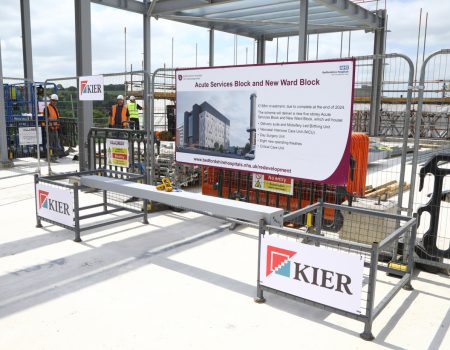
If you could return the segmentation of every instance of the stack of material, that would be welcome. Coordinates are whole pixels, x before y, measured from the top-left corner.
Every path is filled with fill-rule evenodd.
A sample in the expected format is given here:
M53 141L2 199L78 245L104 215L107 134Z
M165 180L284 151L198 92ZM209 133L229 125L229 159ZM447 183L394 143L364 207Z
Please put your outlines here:
M169 178L174 178L175 165L174 142L161 141L159 154L157 158L158 172L157 176L161 179L166 177Z
M377 198L382 197L386 198L386 199L398 194L400 188L400 184L395 180L386 183L380 186L374 187L370 186L366 187L365 196L367 198ZM405 191L410 189L410 184L406 183L404 183L403 188L404 192Z
M198 183L201 173L201 167L181 164L176 164L175 159L175 143L171 141L161 141L160 146L160 153L157 159L157 166L155 170L159 183L165 177L170 178L177 187L186 187Z
M379 242L395 230L396 226L395 220L364 214L353 213L343 210L341 212L343 216L343 224L342 228L339 232L339 238L342 239L362 243L371 244L374 242ZM396 214L396 207L395 203L389 201L377 203L377 202L363 199L359 199L353 202L352 206Z

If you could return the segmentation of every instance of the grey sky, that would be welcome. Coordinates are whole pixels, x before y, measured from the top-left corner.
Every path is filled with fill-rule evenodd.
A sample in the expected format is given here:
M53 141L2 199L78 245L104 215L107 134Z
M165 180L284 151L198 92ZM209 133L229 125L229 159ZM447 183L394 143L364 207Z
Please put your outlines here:
M254 91L214 91L210 92L202 91L200 92L179 92L180 98L177 98L178 103L177 108L177 126L183 124L184 116L184 111L191 111L192 107L195 103L200 104L206 101L230 120L230 146L238 146L243 147L248 142L249 134L246 130L250 125L250 96Z
M32 34L35 78L41 80L51 77L72 76L75 70L74 0L31 0ZM92 4L92 38L93 74L124 71L124 27L127 26L127 61L135 70L141 68L142 56L142 19L140 15L99 5ZM450 34L448 23L450 16L449 0L387 0L388 22L387 52L405 53L415 60L419 10L422 6L429 14L426 54L450 45ZM152 69L160 68L165 64L171 66L171 38L175 41L174 67L195 67L195 44L198 43L198 66L206 66L208 62L208 30L164 20L152 20ZM0 23L0 36L2 40L3 71L5 76L22 76L23 70L21 46L20 7L20 0L1 0ZM233 35L216 32L216 50L215 61L216 65L233 65ZM341 34L322 34L319 39L319 59L339 57ZM351 33L351 55L362 55L371 54L373 49L373 34L360 31ZM238 36L238 64L253 63L254 40ZM267 42L266 62L275 62L277 41ZM278 61L287 61L287 39L283 38L278 41L279 52ZM296 37L290 37L289 60L296 60L298 43ZM310 35L309 58L313 60L316 56L316 35ZM343 53L346 57L348 48L348 33L344 33ZM375 3L371 2L366 5L374 10Z

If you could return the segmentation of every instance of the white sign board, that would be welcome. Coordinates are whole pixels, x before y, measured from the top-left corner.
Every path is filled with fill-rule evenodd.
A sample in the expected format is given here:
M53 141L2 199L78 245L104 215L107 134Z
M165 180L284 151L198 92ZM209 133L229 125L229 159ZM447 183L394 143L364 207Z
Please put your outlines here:
M64 225L74 227L74 201L73 192L66 189L59 189L39 182L36 186L36 192L37 210L38 216L60 223Z
M127 140L113 139L106 139L107 163L106 165L123 167L128 168L129 166L129 146Z
M35 127L19 127L19 144L22 146L31 145L35 145L37 144L37 140L36 129ZM42 129L38 126L39 143L41 146L42 142Z
M361 297L363 277L364 260L362 256L351 253L346 253L304 244L291 240L281 239L272 235L264 235L261 240L260 283L265 286L316 302L330 306L356 314L361 314Z
M104 81L103 76L86 76L82 77L79 77L79 100L104 100Z
M180 162L212 166L237 170L313 180L331 184L345 184L348 176L354 72L354 60L346 60L245 66L235 67L217 67L197 69L181 69L176 71L177 128L178 132L176 160Z

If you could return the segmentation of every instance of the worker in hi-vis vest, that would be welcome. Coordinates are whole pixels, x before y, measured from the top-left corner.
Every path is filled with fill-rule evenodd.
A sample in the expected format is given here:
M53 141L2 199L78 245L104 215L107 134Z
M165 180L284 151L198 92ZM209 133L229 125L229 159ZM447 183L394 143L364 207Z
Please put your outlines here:
M60 144L59 135L60 121L59 123L60 114L56 106L57 102L59 99L57 94L52 94L50 97L50 102L46 108L47 112L48 122L50 152L51 156L51 161L57 162L57 157L64 155L63 149Z
M142 107L138 104L137 104L135 96L130 96L130 99L128 104L127 105L130 117L130 121L134 123L131 124L132 129L134 127L135 131L140 129L139 124L139 110L142 110Z
M118 95L117 98L117 103L112 106L111 111L109 115L110 116L109 125L110 128L126 128L129 120L129 113L128 109L126 105L124 105L124 98L122 95Z

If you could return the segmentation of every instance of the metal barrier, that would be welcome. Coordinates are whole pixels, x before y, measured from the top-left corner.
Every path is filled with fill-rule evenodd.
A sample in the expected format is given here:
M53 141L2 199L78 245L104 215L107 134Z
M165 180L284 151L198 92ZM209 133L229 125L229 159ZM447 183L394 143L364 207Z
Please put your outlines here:
M60 118L60 135L59 133L61 145L64 147L73 148L78 145L78 123L76 119L72 118Z
M145 163L145 156L147 149L147 143L146 132L142 130L103 128L91 128L88 134L88 158L89 170L94 170L105 169L117 171L124 171L130 173L138 173L144 175ZM109 145L114 141L124 141L122 146L117 148L123 151L116 159Z
M133 72L123 72L102 74L105 80L105 94L106 99L103 101L96 101L92 104L97 108L92 111L92 124L96 123L100 125L105 124L107 120L108 113L111 107L116 101L117 94L126 95L128 83L126 80L127 76L139 74L143 75L144 83L143 101L144 105L148 105L148 87L150 79L150 75L145 71L137 71ZM71 136L71 130L78 133L78 144L80 148L80 169L84 169L88 165L89 161L87 154L87 139L89 120L85 121L78 118L76 122L68 124L68 136L63 132L62 137L70 144L75 144L75 138ZM46 105L48 98L46 91L46 86L55 83L60 83L64 82L70 84L63 90L70 98L70 103L71 107L66 110L71 110L73 118L78 117L78 111L73 106L78 103L78 94L75 94L75 103L72 92L78 90L78 76L73 77L52 78L46 80L44 84L44 102ZM47 111L45 109L46 133L48 134L49 123ZM51 148L47 137L47 159L50 159ZM48 174L52 173L50 162L48 160ZM146 124L149 119L148 116L143 119ZM149 163L147 162L144 170L149 167ZM144 114L148 113L146 108L144 108ZM111 81L106 81L108 78Z
M98 170L94 171L71 173L42 177L35 175L36 213L37 227L42 227L42 221L48 222L59 226L74 232L74 242L81 242L81 232L98 228L132 219L143 218L143 223L148 225L147 212L147 206L145 200L142 210L129 207L123 203L116 201L111 201L108 196L108 191L102 190L101 201L90 205L81 206L81 202L80 197L86 195L83 191L86 187L80 186L79 182L80 176L93 174L107 177L118 176L129 181L135 181L142 180L143 176L134 174L124 173L120 173L110 170ZM123 211L124 211L134 214L98 223L90 224L82 226L81 221L99 217ZM81 215L84 211L89 211L89 214ZM101 208L101 211L92 211L97 208ZM53 214L51 215L46 215L50 210ZM74 184L69 184L71 180Z
M6 122L8 145L9 158L13 159L29 157L34 157L38 158L38 154L44 153L45 155L46 150L45 146L47 137L45 127L40 124L46 123L39 117L39 126L38 126L40 137L42 137L42 143L38 149L37 145L23 144L21 142L21 129L25 128L30 130L35 128L35 120L20 120L10 121ZM60 141L62 146L72 148L77 146L77 141L78 129L76 120L68 118L60 118Z
M411 281L413 269L413 252L416 233L416 219L408 217L371 210L344 206L320 202L297 211L293 214L289 214L290 218L311 213L317 217L316 224L307 231L269 225L265 227L262 221L259 226L258 277L256 302L265 302L263 292L267 291L363 322L365 326L361 337L366 340L373 340L372 323L381 312L402 288L412 290ZM346 212L352 219L346 237L338 237L321 226L323 211L328 208ZM357 261L362 260L362 290L360 285L354 285L350 291L350 277L344 273L353 268L352 264L342 264L339 260L348 258ZM393 243L400 240L406 245L407 259L406 264L400 265L393 261L392 250ZM273 237L280 236L281 246L288 241L298 246L299 253L295 261L295 249L290 251L277 246L277 241L270 246L265 243L266 236ZM393 284L391 289L378 285L377 271L381 271L401 276L400 280L394 279L389 282ZM340 303L341 297L346 292L356 298L360 291L360 298L356 300L356 309ZM276 280L270 281L267 276L271 274L278 274L282 281L283 288L275 288ZM338 284L333 286L338 296L333 300L332 291L320 297L320 289L331 290L333 281ZM314 257L321 257L316 267L306 258L309 249ZM343 290L342 282L343 276L347 276L348 288ZM287 279L294 280L288 282L297 283L295 290L290 290ZM375 236L379 239L369 243L366 239ZM376 304L375 299L381 300ZM402 223L399 227L398 222Z
M447 85L450 80L450 48L436 52L427 57L421 67L418 97L417 114L414 135L414 151L412 159L411 182L411 193L409 198L408 213L417 212L419 225L415 261L433 272L443 269L450 270L450 231L448 225L450 221L450 198L449 194L450 168L450 142L448 138L448 121L450 114L450 100L447 96ZM423 139L431 137L442 139L432 141Z
M410 121L413 88L414 68L412 61L406 55L394 54L363 56L355 57L356 62L354 108L351 148L352 159L347 186L343 187L330 186L304 181L294 180L292 194L272 193L253 187L253 175L242 172L224 170L211 167L203 167L202 193L215 196L243 200L265 205L280 207L289 212L317 202L321 199L327 202L352 205L354 198L368 198L357 203L362 207L373 208L379 201L389 205L379 207L391 212L400 213L403 207L405 193L410 187L405 181L408 145L408 133ZM358 131L369 132L370 86L366 85L371 81L373 60L381 60L385 66L382 84L383 97L377 121L372 122L377 125L376 129L390 136L401 136L400 140L384 142L380 139L375 139L381 143L373 145L365 135L358 135ZM328 208L323 215L327 226L338 232L342 225L342 214ZM383 120L383 113L396 120L394 125L389 126ZM302 215L293 225L307 225L306 217Z
M6 128L6 141L8 157L10 159L37 157L37 162L29 159L23 162L16 162L15 167L19 169L26 168L36 168L31 173L35 172L40 173L40 155L41 149L39 140L45 136L40 134L41 128L39 127L38 106L38 92L37 84L32 80L23 78L5 77L0 77L3 94L0 98L4 101L4 122L6 123L1 125ZM29 170L24 173L29 174Z
M357 61L355 75L354 103L352 125L352 131L370 133L371 136L400 137L404 137L404 125L409 122L410 115L409 115L411 108L406 109L405 107L411 100L411 96L407 94L412 91L413 86L414 67L410 59L406 56L399 54L384 54L386 55L364 56L355 57ZM378 61L382 67L382 76L377 80L381 86L381 97L379 101L372 101L372 83L373 65Z

